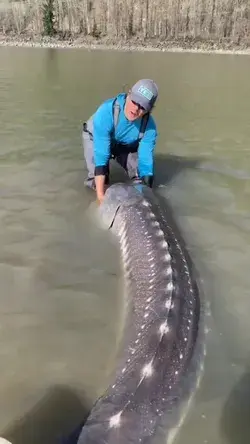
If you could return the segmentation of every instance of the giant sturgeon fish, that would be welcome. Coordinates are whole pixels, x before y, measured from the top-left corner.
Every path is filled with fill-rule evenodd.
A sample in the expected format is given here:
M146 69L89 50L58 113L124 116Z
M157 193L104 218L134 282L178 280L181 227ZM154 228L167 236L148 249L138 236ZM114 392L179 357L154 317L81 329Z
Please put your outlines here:
M177 427L176 420L181 421L180 407L184 401L188 402L197 385L202 354L201 325L201 305L198 287L189 255L168 207L160 205L159 200L150 188L142 185L116 184L109 187L99 211L105 224L119 240L128 302L128 308L117 366L110 384L105 393L96 402L80 433L78 444L149 444L157 435L157 431L162 429L165 443L170 439L171 431Z

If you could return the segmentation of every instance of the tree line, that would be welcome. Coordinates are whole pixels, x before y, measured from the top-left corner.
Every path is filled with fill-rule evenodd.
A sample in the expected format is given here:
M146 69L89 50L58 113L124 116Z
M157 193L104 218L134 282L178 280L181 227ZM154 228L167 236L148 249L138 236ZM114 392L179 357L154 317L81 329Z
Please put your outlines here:
M17 1L9 0L9 3L0 3L0 31L4 33L12 32L17 34L28 33L32 35L49 34L58 34L62 36L72 36L83 35L98 38L109 37L113 39L142 39L160 41L180 39L196 39L220 41L224 39L228 39L236 43L245 42L250 42L250 0L23 0Z

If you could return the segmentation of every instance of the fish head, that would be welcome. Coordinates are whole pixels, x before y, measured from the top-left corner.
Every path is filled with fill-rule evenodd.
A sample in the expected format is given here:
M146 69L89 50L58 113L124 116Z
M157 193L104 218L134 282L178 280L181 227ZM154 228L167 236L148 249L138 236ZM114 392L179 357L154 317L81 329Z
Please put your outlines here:
M116 219L121 210L129 206L135 206L143 200L143 196L137 187L129 184L117 183L112 185L107 189L103 200L99 208L99 212L101 220L104 225L104 227L109 229L113 227Z

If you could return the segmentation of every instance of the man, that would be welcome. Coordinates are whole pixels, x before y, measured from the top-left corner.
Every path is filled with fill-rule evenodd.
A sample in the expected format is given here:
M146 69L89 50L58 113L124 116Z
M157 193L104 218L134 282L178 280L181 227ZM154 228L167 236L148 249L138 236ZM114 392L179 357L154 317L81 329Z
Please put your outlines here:
M157 136L156 124L151 114L158 96L158 89L156 84L150 79L141 79L131 89L128 94L120 94L116 97L105 101L97 110L93 116L83 125L83 138L84 156L86 161L88 172L88 177L84 184L95 189L98 202L101 203L104 197L105 191L105 187L109 182L109 162L110 158L114 158L125 170L131 180L142 181L152 188L154 172L154 152Z

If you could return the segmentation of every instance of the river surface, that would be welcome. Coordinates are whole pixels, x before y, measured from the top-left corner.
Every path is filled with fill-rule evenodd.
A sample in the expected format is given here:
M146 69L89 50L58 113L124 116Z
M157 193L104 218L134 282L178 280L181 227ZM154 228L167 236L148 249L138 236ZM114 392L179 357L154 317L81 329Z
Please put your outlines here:
M204 374L199 390L176 439L177 444L244 444L250 441L249 413L250 409L250 203L250 58L246 56L157 53L136 53L58 49L0 48L0 403L0 433L15 444L54 444L82 419L107 383L109 373L115 363L115 354L124 311L118 248L93 221L90 209L93 204L93 195L82 187L86 173L81 142L81 125L104 99L115 95L141 77L154 78L159 85L160 97L154 112L159 132L156 162L157 181L161 186L158 191L170 200L193 260L202 280L203 290L211 309Z

